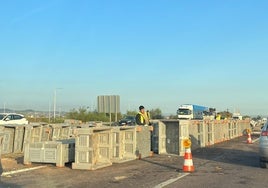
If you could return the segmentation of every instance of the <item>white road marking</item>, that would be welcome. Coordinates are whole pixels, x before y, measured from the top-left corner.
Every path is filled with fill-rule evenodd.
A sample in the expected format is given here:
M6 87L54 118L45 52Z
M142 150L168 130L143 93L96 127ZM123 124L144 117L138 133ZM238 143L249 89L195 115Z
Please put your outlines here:
M252 141L252 143L254 143L258 141L260 139L258 138Z
M191 173L182 173L181 175L181 172L177 178L170 179L155 186L154 188L162 188L177 181L178 180L190 174Z
M128 178L125 176L117 176L119 177L114 177L114 179L118 181L118 180L122 180Z
M18 170L1 173L3 174L0 176L6 176L18 173L29 171L39 169L46 167L48 166L37 166L39 167L27 168Z

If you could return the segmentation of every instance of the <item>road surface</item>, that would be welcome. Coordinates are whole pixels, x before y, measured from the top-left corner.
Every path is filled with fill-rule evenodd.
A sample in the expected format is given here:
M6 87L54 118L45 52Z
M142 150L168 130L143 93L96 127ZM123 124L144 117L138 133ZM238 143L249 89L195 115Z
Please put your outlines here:
M112 166L93 171L79 170L72 170L70 163L63 168L58 168L53 164L34 164L31 166L24 166L22 163L22 158L18 157L13 159L3 157L2 162L6 173L1 178L0 187L19 187L40 188L83 187L96 188L94 187L113 188L135 188L139 187L150 188L158 188L162 187L171 188L175 187L198 188L202 187L207 188L241 188L262 188L267 187L268 183L267 175L268 169L263 169L259 168L258 146L258 140L252 144L245 143L247 138L244 136L233 140L225 142L206 148L202 148L192 151L195 172L191 173L184 173L182 170L185 158L173 155L155 155L151 157L119 164L113 164ZM28 171L17 172L22 169L31 169ZM14 172L14 174L8 174L8 172ZM257 136L252 138L255 140Z

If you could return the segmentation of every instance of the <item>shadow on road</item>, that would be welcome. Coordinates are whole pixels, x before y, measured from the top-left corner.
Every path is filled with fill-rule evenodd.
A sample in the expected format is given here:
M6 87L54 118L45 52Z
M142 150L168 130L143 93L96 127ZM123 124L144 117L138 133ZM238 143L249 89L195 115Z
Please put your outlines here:
M20 188L22 187L14 184L2 182L4 181L2 179L4 178L1 178L0 183L0 187L3 188Z
M245 137L239 137L241 138L233 139L233 140L211 146L210 147L202 148L197 149L192 152L193 156L193 158L207 160L220 162L238 165L244 166L255 167L259 168L258 142L257 144L257 142L253 144L247 144L245 140Z
M155 161L151 159L153 158L144 158L140 160L151 164L156 165L167 168L168 169L172 169L170 170L178 171L182 169L178 168L178 163L175 162L177 161L171 162L166 162L166 163L163 161Z

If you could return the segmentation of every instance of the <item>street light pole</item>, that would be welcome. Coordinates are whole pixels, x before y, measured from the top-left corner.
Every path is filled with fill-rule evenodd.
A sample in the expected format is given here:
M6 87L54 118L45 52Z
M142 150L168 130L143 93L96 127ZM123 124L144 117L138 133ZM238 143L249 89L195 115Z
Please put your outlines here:
M51 102L49 100L49 122L50 124L51 116Z
M56 106L57 94L57 90L61 89L63 88L56 88L54 91L54 121L55 123L56 115Z
M56 118L56 90L58 89L55 89L54 92L54 122Z

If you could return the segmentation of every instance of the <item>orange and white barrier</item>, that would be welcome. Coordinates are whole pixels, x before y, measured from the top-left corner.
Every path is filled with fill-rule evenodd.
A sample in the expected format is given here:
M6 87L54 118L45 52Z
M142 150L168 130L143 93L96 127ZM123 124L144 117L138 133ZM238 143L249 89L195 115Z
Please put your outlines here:
M191 149L191 141L189 139L185 139L184 142L185 152L184 156L184 160L183 171L186 172L194 172L194 167L192 158Z
M249 132L247 138L247 143L250 144L254 143L252 141L251 134Z
M252 144L253 142L252 143L251 133L250 129L247 129L247 142L248 144Z

